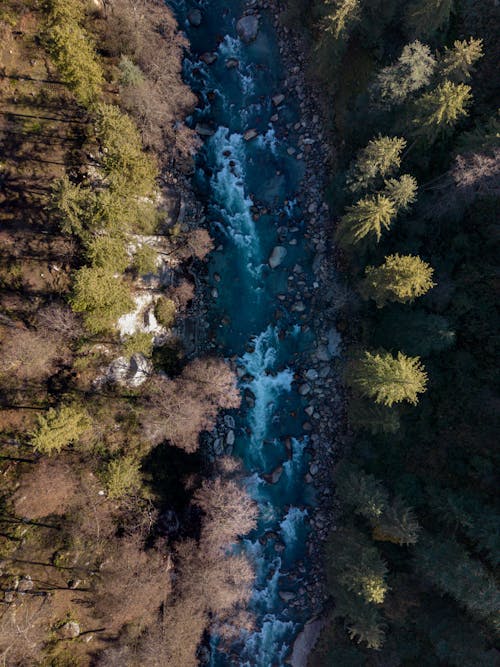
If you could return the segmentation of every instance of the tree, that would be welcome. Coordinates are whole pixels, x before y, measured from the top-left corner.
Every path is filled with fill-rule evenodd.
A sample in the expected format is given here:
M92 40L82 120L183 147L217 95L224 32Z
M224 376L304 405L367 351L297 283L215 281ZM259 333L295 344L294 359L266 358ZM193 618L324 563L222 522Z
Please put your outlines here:
M454 344L455 338L455 332L451 329L449 321L440 315L430 314L421 309L403 310L397 307L388 306L375 331L374 343L384 345L389 349L402 350L406 353L413 356L425 356L445 350Z
M256 525L258 510L256 503L252 500L243 487L234 480L226 480L218 477L213 480L205 480L202 485L194 495L194 501L203 511L205 516L203 520L203 544L214 557L220 556L232 543L236 542L238 537L249 533Z
M381 237L383 229L388 230L397 214L397 210L393 201L386 196L380 194L370 197L366 197L358 201L355 205L348 207L347 212L341 219L337 232L337 238L342 246L357 245L363 239L375 236L377 243Z
M0 349L2 356L2 369L0 374L4 379L15 380L19 382L40 381L45 379L56 372L58 365L68 360L70 356L69 351L56 333L51 335L48 331L23 328L15 328L15 333L11 331L2 338Z
M151 333L143 332L139 331L127 337L123 342L123 352L125 356L129 358L136 354L141 354L147 357L151 357L153 352L153 337Z
M392 542L401 545L414 545L417 541L420 527L414 515L413 510L405 505L400 497L396 497L392 503L386 506L384 510L379 517L372 522L373 528L372 536L375 540Z
M72 294L70 302L74 311L83 313L85 324L90 333L102 333L113 329L118 318L134 308L129 288L122 278L116 276L110 271L101 267L83 267L76 272Z
M348 632L350 639L359 643L365 643L368 649L380 650L385 640L384 624L378 606L372 603L368 604L362 598L345 589L339 588L336 594L335 601L335 615L345 617Z
M346 39L348 32L353 24L359 20L360 12L360 4L359 0L326 0L328 14L324 19L323 23L325 32L332 34L335 40Z
M470 36L469 41L465 40L455 40L453 44L453 50L445 46L445 51L442 61L442 70L444 75L448 78L458 83L463 82L470 78L472 73L475 69L475 64L483 55L483 43L482 39L476 39Z
M393 201L398 211L407 210L411 204L415 202L417 197L417 183L415 178L408 174L403 174L399 179L393 178L385 181L384 194Z
M158 272L158 254L155 249L146 243L144 243L137 249L134 255L133 266L134 269L139 276L147 275L148 274Z
M394 434L400 429L400 418L398 412L393 408L389 408L383 405L378 405L368 401L359 397L352 397L348 406L348 416L350 425L355 429L360 429L368 431L374 435L381 434Z
M105 475L108 497L114 499L118 499L128 494L135 492L140 488L142 481L139 462L134 456L125 456L123 457L114 459L108 464Z
M406 23L409 31L413 36L426 38L433 36L438 30L443 29L447 26L454 4L454 0L415 0L409 6L406 13Z
M414 93L429 84L436 67L436 59L432 54L429 46L417 40L404 47L400 56L394 64L384 68L379 72L371 91L372 97L376 103L388 106L402 103Z
M384 263L378 267L367 266L365 270L365 277L361 287L361 292L364 298L373 298L379 308L384 306L388 301L411 302L416 298L426 293L436 284L432 282L433 268L418 256L394 254L386 257Z
M405 139L398 137L380 136L371 140L366 147L359 151L354 161L349 170L347 177L347 181L350 191L355 192L367 189L376 183L377 179L385 177L396 171L399 168L401 160L401 154L406 145Z
M57 453L66 447L77 442L91 427L92 423L89 415L87 411L74 404L70 405L62 405L57 408L51 408L44 414L38 415L38 423L36 428L31 434L31 443L36 450L42 453L47 454Z
M364 397L371 398L376 402L390 407L395 403L407 401L415 406L418 402L418 394L425 392L427 381L427 375L418 357L408 357L399 351L395 358L390 353L383 351L375 354L365 351L364 356L359 359L351 361L347 374L347 381L350 386Z
M416 116L414 120L414 134L421 135L429 140L434 140L438 134L450 132L457 123L459 119L467 115L467 107L471 104L472 98L470 87L462 83L457 84L447 80L433 90L423 95L416 103Z
M85 254L87 259L92 266L101 268L113 273L123 273L130 263L125 240L123 236L114 236L100 234L92 237L87 245Z
M48 208L58 223L63 233L68 234L74 234L80 236L84 227L86 203L86 194L80 185L72 183L66 174L53 183L50 201Z
M162 295L156 302L154 312L156 318L159 323L167 328L171 328L174 324L176 313L176 306L173 300Z
M377 520L384 512L389 502L388 493L379 481L372 475L367 474L363 471L353 465L344 465L338 473L336 477L336 494L341 502L352 507L355 513L365 517L369 520Z

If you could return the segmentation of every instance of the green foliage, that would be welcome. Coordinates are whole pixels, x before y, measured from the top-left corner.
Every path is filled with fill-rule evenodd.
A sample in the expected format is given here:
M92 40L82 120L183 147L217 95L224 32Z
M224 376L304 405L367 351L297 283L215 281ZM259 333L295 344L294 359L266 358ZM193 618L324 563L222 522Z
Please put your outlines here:
M399 415L396 409L372 403L358 397L354 397L349 401L348 410L348 416L350 425L357 430L365 430L374 435L381 434L394 434L400 429L400 420Z
M76 442L88 431L91 426L91 420L87 412L78 406L74 405L62 405L57 408L50 408L46 413L39 416L37 427L31 434L31 443L36 450L44 454L49 454L58 453L62 449Z
M142 354L146 357L151 357L153 350L153 339L152 334L144 332L138 332L126 338L123 344L123 351L126 357L130 357L137 353Z
M500 111L498 111L493 115L484 123L480 123L471 131L462 133L458 139L458 151L463 153L473 151L486 151L494 147L500 146Z
M363 643L370 649L379 650L382 646L385 639L384 624L379 610L375 604L367 604L363 599L349 591L345 590L339 589L336 596L336 602L335 615L344 617L347 627L349 637L358 644Z
M360 0L325 0L328 12L324 20L324 30L332 35L335 40L346 39L350 29L359 20L360 14Z
M127 267L130 260L127 252L125 239L118 236L99 235L92 237L86 249L86 255L87 259L92 266L104 269L113 273L123 273Z
M467 107L471 104L472 98L470 87L462 83L457 84L447 80L433 90L423 95L416 103L416 115L414 119L414 135L420 135L431 141L435 140L438 135L451 132L458 121L463 117L467 116Z
M443 74L448 78L458 83L463 82L470 78L475 69L475 64L479 59L483 57L483 40L470 37L469 41L465 40L455 40L452 50L445 47L445 53L443 58L442 67Z
M415 550L415 566L422 576L431 582L440 590L449 595L466 608L472 615L496 625L494 617L498 612L500 605L500 593L492 576L478 560L471 558L465 549L455 540L448 538L425 535L419 542Z
M378 307L383 307L388 301L409 302L426 293L436 284L432 282L433 268L419 257L409 255L405 256L396 254L385 257L385 263L378 267L367 266L365 270L365 277L361 287L361 292L365 298L372 298L376 302Z
M155 305L155 316L158 322L163 326L169 328L173 326L175 320L176 312L176 308L175 304L173 300L163 296L158 299Z
M403 310L399 308L391 308L382 318L375 330L375 343L384 344L389 348L396 350L400 349L408 354L416 356L427 356L433 353L437 353L447 349L455 343L455 333L450 327L449 320L439 315L429 314L422 310Z
M54 215L63 233L68 234L74 234L78 236L82 234L84 223L87 195L80 185L72 183L66 174L54 182L52 189L48 210Z
M352 507L354 512L370 520L377 520L381 517L387 506L389 501L388 493L383 487L380 481L376 479L373 475L368 475L355 466L346 464L338 472L336 476L336 494L341 501L347 505Z
M371 140L366 147L359 151L354 161L349 170L347 177L347 181L349 188L352 192L356 192L368 189L375 184L377 180L385 177L395 172L400 166L401 158L401 154L406 145L405 139L398 137L379 136Z
M398 211L407 210L411 204L415 202L417 198L417 183L415 178L408 174L404 174L399 178L393 178L385 181L384 194L393 201Z
M136 86L144 82L144 75L141 69L126 55L122 55L119 62L120 76L120 84L124 86Z
M454 0L414 0L408 7L406 14L406 21L407 27L411 35L424 38L432 37L438 30L446 28L454 5Z
M128 287L121 277L117 277L109 270L99 267L84 267L76 272L74 282L73 293L70 299L71 306L75 312L83 313L86 326L91 333L103 333L113 329L118 318L134 308Z
M373 536L375 540L391 542L400 545L414 545L417 541L420 527L415 517L413 510L405 505L400 497L396 497L391 505L387 505L379 518L372 522L373 528Z
M155 180L157 176L157 167L153 159L144 152L139 132L133 120L125 114L116 106L108 104L99 104L96 108L96 133L101 145L103 153L101 158L104 169L108 175L111 189L129 197L152 197L155 191Z
M429 46L417 40L404 47L400 56L395 63L382 69L378 74L372 89L372 96L376 104L380 104L389 106L403 103L413 94L430 83L436 67L436 59L432 54Z
M118 499L138 491L142 484L142 480L139 461L132 456L126 456L112 460L108 465L105 476L108 497L114 499Z
M157 263L158 255L155 249L144 242L135 252L133 262L133 267L138 275L144 275L156 272L157 270Z
M374 236L379 243L383 229L388 230L397 214L397 210L394 203L386 196L378 194L370 197L365 197L352 206L348 207L346 214L341 218L337 232L337 239L342 246L356 245L365 239L369 239Z
M346 379L349 385L362 396L372 399L376 402L390 407L395 403L407 401L415 406L418 402L418 394L425 392L427 381L427 375L418 357L408 357L400 352L394 358L390 353L384 352L373 354L365 350L364 356L350 363Z

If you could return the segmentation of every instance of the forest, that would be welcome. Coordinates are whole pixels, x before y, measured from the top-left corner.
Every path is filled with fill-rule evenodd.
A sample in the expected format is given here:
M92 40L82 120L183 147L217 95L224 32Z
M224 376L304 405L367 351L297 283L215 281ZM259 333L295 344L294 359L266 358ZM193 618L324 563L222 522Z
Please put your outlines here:
M417 665L467 667L497 664L499 590L496 582L500 537L495 472L498 468L497 275L500 163L500 120L498 116L498 7L492 2L441 0L331 0L309 3L289 2L287 20L292 29L305 30L313 76L319 75L332 143L337 149L329 196L335 219L332 230L337 266L352 293L340 319L345 340L350 442L331 477L340 512L325 553L325 570L331 598L330 620L310 664L315 665Z

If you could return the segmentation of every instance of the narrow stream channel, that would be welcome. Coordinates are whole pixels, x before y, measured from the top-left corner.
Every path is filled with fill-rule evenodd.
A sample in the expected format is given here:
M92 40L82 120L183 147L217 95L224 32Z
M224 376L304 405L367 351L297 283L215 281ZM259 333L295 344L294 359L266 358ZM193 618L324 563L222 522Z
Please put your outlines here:
M262 14L257 40L244 45L237 36L236 23L243 13L245 4L239 0L169 1L190 41L192 54L185 64L185 78L203 102L190 120L193 126L213 128L198 156L195 183L199 197L206 203L206 213L216 245L209 264L209 322L218 355L237 358L243 399L242 407L234 416L235 441L225 450L243 459L249 492L259 504L260 517L257 529L245 539L243 547L256 567L257 578L250 606L257 619L255 632L242 635L240 644L229 655L217 649L217 637L212 637L211 667L231 665L266 667L284 665L293 641L307 617L307 600L304 586L308 576L307 549L308 511L315 502L313 487L303 483L308 464L307 435L303 430L305 404L294 381L294 373L313 338L309 325L309 298L315 288L312 260L302 213L295 200L304 171L304 163L287 149L297 144L293 129L299 118L297 101L288 97L276 108L271 98L279 93L286 73L280 59L277 40L270 16ZM271 268L268 261L275 246L287 249L277 268ZM192 9L202 10L201 26L193 27L186 18ZM206 52L217 54L217 60L209 65L198 58ZM246 142L243 134L254 127L259 136ZM303 296L297 302L297 289Z

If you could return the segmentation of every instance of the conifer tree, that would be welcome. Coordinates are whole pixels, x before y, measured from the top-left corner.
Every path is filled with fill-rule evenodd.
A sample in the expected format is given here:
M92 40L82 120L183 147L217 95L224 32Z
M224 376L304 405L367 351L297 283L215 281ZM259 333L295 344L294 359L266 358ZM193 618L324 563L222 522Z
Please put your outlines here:
M392 503L386 506L380 517L376 519L372 522L373 528L373 538L380 541L386 541L401 545L407 545L416 544L420 528L412 510L404 504L401 498L396 497Z
M366 473L353 465L344 465L338 472L336 479L337 484L336 493L343 503L353 508L355 513L365 517L369 520L378 520L383 514L387 507L389 502L388 493L383 487L380 481L373 476Z
M386 196L380 194L370 197L365 197L352 206L348 207L347 212L341 219L337 232L337 238L342 246L356 245L364 239L375 237L378 243L384 229L388 230L397 214L397 210L393 201Z
M406 14L406 24L411 35L425 38L433 36L437 31L446 27L454 6L454 0L415 0L409 4Z
M95 267L99 267L107 270L113 273L123 273L131 261L127 253L125 238L121 236L98 235L92 237L86 248L86 259Z
M415 178L408 174L403 174L401 177L389 179L385 181L384 194L393 201L398 211L407 210L411 204L415 202L417 197L417 183Z
M426 356L443 351L453 345L455 340L455 334L446 318L420 309L411 309L411 311L386 306L386 311L375 331L374 343L384 345L390 349L399 349L412 356Z
M31 442L35 449L40 452L46 454L58 453L63 448L78 441L91 426L91 421L87 412L75 405L62 405L57 408L50 408L46 413L39 416L37 427L31 434Z
M375 404L359 397L354 397L349 401L348 410L349 423L355 429L366 430L374 435L379 434L392 434L397 432L400 427L400 420L398 412L395 408L387 408L386 406Z
M372 603L367 603L360 597L341 587L337 587L335 597L335 609L334 614L338 617L344 617L346 623L348 634L351 639L359 644L364 643L369 649L378 650L382 647L385 638L384 625L378 606Z
M418 402L418 394L425 392L427 381L427 374L418 357L408 357L400 352L394 358L389 352L372 353L365 351L364 356L350 363L346 378L349 385L362 396L373 399L377 403L389 406L399 402L407 401L415 406Z
M367 266L365 270L365 277L361 287L361 292L365 298L372 298L376 302L378 307L383 307L388 301L409 302L424 294L436 284L432 282L433 271L432 267L417 256L395 254L386 257L384 264L377 267Z
M472 37L468 40L455 40L452 49L445 47L445 53L443 59L442 66L443 74L448 78L458 83L463 82L470 78L475 68L475 64L483 55L483 44L482 39L476 39Z
M378 178L383 178L393 173L399 168L401 160L401 155L406 145L405 139L400 137L379 136L371 140L366 147L359 151L354 161L349 170L347 177L347 181L350 191L355 192L365 190L375 184Z
M66 174L53 183L49 206L48 209L56 220L62 232L66 234L73 234L80 236L82 232L86 215L86 192L82 189L80 185L72 183Z
M417 40L404 47L400 56L395 63L382 69L378 74L371 90L371 96L376 105L390 106L403 103L411 95L429 84L436 67L436 59L432 54L429 46Z
M462 83L456 84L448 80L446 80L433 90L423 95L416 103L416 110L417 114L414 120L414 135L421 135L431 141L435 139L438 134L450 132L459 120L467 115L467 108L472 100L471 90L469 86Z
M328 13L324 20L324 30L334 36L335 40L345 39L351 26L359 19L360 11L360 0L324 0L327 7Z

